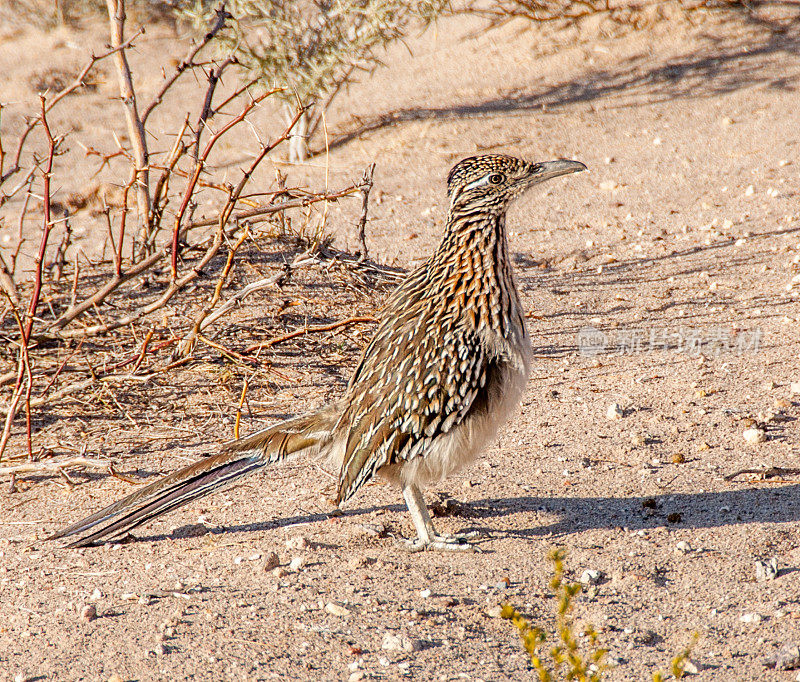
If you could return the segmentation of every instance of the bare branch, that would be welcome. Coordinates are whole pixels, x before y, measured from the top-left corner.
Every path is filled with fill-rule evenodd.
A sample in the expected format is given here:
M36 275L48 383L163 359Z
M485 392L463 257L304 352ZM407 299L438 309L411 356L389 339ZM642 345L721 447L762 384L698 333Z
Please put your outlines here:
M315 333L333 331L342 327L362 323L375 323L380 320L372 316L357 316L344 319L337 322L326 325L307 326L281 336L250 346L245 349L247 353L271 347L297 337L310 333Z
M362 197L362 208L358 226L358 236L361 252L359 260L364 261L368 259L368 255L365 232L368 215L368 210L369 194L373 185L373 175L376 163L371 163L364 172L360 185L358 187Z
M159 91L145 109L141 117L141 122L143 126L154 109L161 104L166 93L184 72L198 66L194 61L197 56L225 26L226 21L232 16L226 11L224 3L215 9L215 20L211 28L197 45L191 47L184 58L177 66L172 76L164 81Z
M65 97L81 87L85 86L85 79L96 63L130 47L137 38L145 32L143 27L127 40L98 56L92 55L88 63L74 80L50 99L46 109L46 114ZM20 160L28 136L41 120L39 116L28 122L18 142L12 166L0 177L0 185L4 184L9 178L21 170Z
M200 142L202 133L206 126L206 122L209 117L214 93L224 70L229 66L236 63L236 59L232 54L216 67L209 70L207 75L208 85L205 96L203 105L196 124L193 151L193 157L197 162L200 151Z
M117 66L120 90L120 96L124 106L129 136L133 150L134 162L131 171L131 178L135 179L140 231L143 237L147 236L147 226L150 216L150 194L147 144L143 122L138 113L137 102L130 69L124 49L125 0L106 0L110 25L111 44L116 50L113 56Z
M79 467L84 468L92 468L108 470L112 465L112 461L91 458L79 457L74 457L66 460L55 462L28 462L4 467L0 467L0 475L7 475L31 473L41 473L50 472L61 473L67 468Z

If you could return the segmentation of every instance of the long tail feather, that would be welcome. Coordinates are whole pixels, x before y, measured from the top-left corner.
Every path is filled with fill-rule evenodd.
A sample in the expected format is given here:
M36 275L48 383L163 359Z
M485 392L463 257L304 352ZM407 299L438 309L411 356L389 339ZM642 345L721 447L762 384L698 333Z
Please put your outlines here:
M225 444L222 452L180 469L129 495L47 538L51 540L84 533L98 526L102 527L70 544L70 548L92 545L102 539L118 536L144 523L196 499L217 491L259 468L284 460L290 456L324 444L334 417L329 410L293 419L245 438Z

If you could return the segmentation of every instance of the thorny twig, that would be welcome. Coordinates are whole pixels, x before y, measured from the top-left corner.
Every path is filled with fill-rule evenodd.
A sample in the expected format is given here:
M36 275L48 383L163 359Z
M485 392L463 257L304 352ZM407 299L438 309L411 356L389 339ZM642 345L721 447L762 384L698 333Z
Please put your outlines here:
M176 349L174 356L177 357L188 355L194 347L197 336L203 327L203 323L214 308L219 300L222 289L232 269L235 256L242 244L249 236L249 230L246 225L236 243L230 248L225 265L219 277L213 293L207 305L197 314L192 328L184 338Z
M207 74L208 85L205 96L203 105L196 124L193 148L193 158L197 161L199 157L201 136L211 112L211 106L216 87L225 69L238 61L232 54L214 68L210 69Z
M362 207L358 225L358 236L361 252L359 260L364 261L368 259L368 254L365 234L368 217L368 210L369 194L373 185L373 175L376 163L371 163L364 172L361 182L358 187L360 193L362 198Z
M158 92L144 110L140 120L144 126L148 118L155 108L162 103L164 97L167 92L185 71L200 66L193 61L197 56L219 32L224 27L226 22L232 15L225 10L225 5L223 2L215 11L215 22L199 43L191 47L181 62L177 65L173 74L167 78Z
M194 193L195 187L209 155L215 144L222 136L244 120L249 113L263 100L278 91L278 89L272 89L249 101L238 115L232 119L219 130L210 137L201 155L196 162L194 172L187 183L182 202L177 212L173 229L171 253L171 276L173 281L177 279L178 273L179 239L181 232L181 225Z
M354 316L331 324L306 326L302 328L278 337L256 344L250 346L245 349L247 353L271 347L297 337L311 333L316 333L333 331L342 327L354 324L367 323L377 323L379 320L373 316Z
M131 170L131 180L136 184L136 193L139 216L140 234L144 240L149 235L147 226L150 214L150 189L149 184L148 151L144 124L139 115L135 90L133 85L131 73L124 47L125 0L106 0L109 19L112 47L119 48L114 54L119 79L120 97L124 106L129 138L132 146L134 161Z
M88 63L75 79L50 99L46 109L46 114L66 96L85 84L84 80L96 63L130 47L137 38L145 32L142 28L127 40L112 48L98 56L92 55ZM12 165L6 172L2 172L4 156L0 152L0 185L21 170L20 160L28 136L41 120L39 116L28 122L19 139ZM5 201L0 197L0 205Z

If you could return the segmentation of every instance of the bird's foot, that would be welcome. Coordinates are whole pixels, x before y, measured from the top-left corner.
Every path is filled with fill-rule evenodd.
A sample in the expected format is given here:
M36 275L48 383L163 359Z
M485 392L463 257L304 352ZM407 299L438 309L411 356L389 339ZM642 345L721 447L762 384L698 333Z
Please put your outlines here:
M403 541L408 551L413 552L417 552L433 550L438 551L449 551L472 552L480 551L478 547L468 541L479 535L478 531L470 531L472 532L461 533L450 535L444 535L434 534L426 541L418 537L413 540L405 540Z

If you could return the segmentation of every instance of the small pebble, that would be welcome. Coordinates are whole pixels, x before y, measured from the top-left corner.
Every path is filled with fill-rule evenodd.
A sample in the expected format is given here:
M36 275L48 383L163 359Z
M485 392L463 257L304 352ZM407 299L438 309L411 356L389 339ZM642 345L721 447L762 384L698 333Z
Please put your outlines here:
M674 453L671 459L673 464L680 464L685 463L685 456L681 453Z
M760 428L753 427L745 430L742 435L745 441L751 444L757 444L766 441L766 434L764 430Z
M494 605L485 609L485 613L488 617L493 618L500 618L502 614L502 607L499 605Z
M342 617L346 617L350 615L350 611L346 608L334 602L328 602L325 607L325 611L332 615Z
M302 550L307 549L311 547L311 545L307 539L303 536L297 536L286 540L285 544L287 549Z
M697 675L699 672L699 668L694 662L690 660L685 660L683 667L683 673L687 675Z
M365 673L362 671L356 671L351 673L348 678L348 682L359 682L365 679Z
M115 673L108 678L107 682L123 682L123 680L121 676Z
M800 394L800 382L792 382L790 385L790 393L793 394Z
M637 446L642 446L646 444L646 439L644 435L639 433L633 433L631 436L631 441L632 445Z
M270 552L266 557L264 561L264 571L270 571L274 569L279 566L279 558L276 552Z
M762 582L776 579L778 575L777 557L774 557L767 561L755 561L755 567L756 577L757 581Z
M420 640L413 640L406 637L391 634L391 633L386 632L383 637L381 647L383 650L390 651L402 651L410 653L411 652L418 651L422 648L422 644Z
M800 647L791 643L786 643L780 649L774 659L775 670L791 670L800 668Z
M426 598L430 597L432 593L430 589L427 588L420 591L420 597L425 598Z
M610 420L619 420L623 418L624 412L618 403L613 403L608 406L606 414L606 418Z
M385 524L381 523L366 523L361 525L365 535L372 537L385 538L388 534L388 530Z
M679 541L675 547L675 551L683 554L687 554L693 551L693 549L690 544L686 541Z
M284 567L278 566L272 570L272 575L277 578L281 578L285 577L290 574Z
M580 582L584 585L596 585L603 579L604 575L602 571L594 569L587 569L582 572L580 579Z
M303 567L306 559L302 556L293 557L289 565L289 571L296 571Z
M739 620L744 623L753 624L759 624L763 619L761 615L757 613L747 613L742 615Z
M96 619L97 617L97 611L95 606L90 604L91 605L84 605L80 612L80 616L81 620L88 623Z

